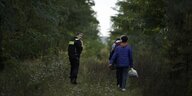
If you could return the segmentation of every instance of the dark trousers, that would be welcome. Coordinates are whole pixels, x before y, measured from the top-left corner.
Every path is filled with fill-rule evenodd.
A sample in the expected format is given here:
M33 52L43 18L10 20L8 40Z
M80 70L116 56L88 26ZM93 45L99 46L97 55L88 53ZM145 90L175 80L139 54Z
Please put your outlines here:
M117 67L116 71L117 85L120 85L120 88L125 88L126 87L126 83L128 76L128 68L126 67Z
M78 73L79 67L79 58L69 58L70 64L71 65L70 76L71 80L75 80L76 81Z

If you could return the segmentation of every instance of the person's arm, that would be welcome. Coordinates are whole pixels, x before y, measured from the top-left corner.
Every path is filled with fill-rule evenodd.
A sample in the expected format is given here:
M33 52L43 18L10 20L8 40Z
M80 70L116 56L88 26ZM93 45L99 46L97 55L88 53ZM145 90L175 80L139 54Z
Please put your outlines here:
M110 64L111 66L117 57L117 53L118 49L116 48L110 60Z
M114 42L111 48L111 50L112 52L115 48L116 44Z
M77 54L80 55L83 49L82 44L83 43L79 40L76 40L75 44L76 48Z
M112 57L112 56L114 53L116 47L115 42L112 46L109 57L109 61Z
M68 56L71 58L75 58L75 53L76 55L75 51L75 47L74 44L75 44L74 40L70 40L68 46Z

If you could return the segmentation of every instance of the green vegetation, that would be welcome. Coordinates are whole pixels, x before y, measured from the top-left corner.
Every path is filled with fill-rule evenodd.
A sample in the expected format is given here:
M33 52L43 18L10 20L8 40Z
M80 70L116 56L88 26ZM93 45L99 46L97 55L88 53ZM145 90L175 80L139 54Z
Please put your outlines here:
M68 40L77 32L82 32L87 35L85 35L85 41L88 41L90 39L96 40L98 38L97 33L98 35L97 25L98 27L98 22L94 16L94 12L91 8L92 5L94 5L93 1L81 0L25 0L1 0L0 4L1 14L1 29L3 37L2 42L3 57L9 58L24 59L39 58L37 57L45 56L50 53L57 54L61 50L66 50Z
M118 36L122 34L128 34L130 39L129 43L133 46L134 52L135 67L139 72L140 76L139 80L140 86L143 90L143 96L188 96L192 95L191 91L192 89L191 85L192 75L191 67L192 59L192 41L191 37L192 33L191 25L192 19L192 9L190 4L192 4L191 0L181 0L183 1L175 0L120 0L117 4L119 13L117 16L113 16L112 19L113 23L113 27L111 39L113 39Z
M108 45L102 44L100 38L97 34L99 33L98 28L98 22L95 16L94 18L95 13L91 7L95 5L93 0L0 0L0 30L1 28L0 37L1 41L0 58L0 96L191 96L192 94L192 58L191 54L192 50L192 30L191 26L192 20L192 15L191 0L119 0L117 3L117 9L119 13L111 18L113 25L110 38ZM133 47L134 63L135 70L138 70L139 78L130 78L128 82L128 90L125 92L121 92L116 85L115 72L108 69L107 65L110 46L114 39L123 34L127 34L129 37L129 44ZM85 34L83 39L84 49L82 55L78 80L80 84L76 86L69 84L69 72L70 68L67 53L68 40L77 32L81 32Z
M40 59L24 61L25 62L20 62L16 60L11 62L5 67L4 71L0 73L1 77L0 78L1 82L0 83L1 96L119 96L123 95L134 96L142 96L141 91L142 90L132 84L136 84L136 82L132 81L133 82L129 85L130 89L126 92L122 92L117 88L115 78L115 71L113 71L109 70L107 66L108 62L107 63L107 58L103 58L102 60L94 57L84 57L84 53L83 56L81 60L81 64L80 68L78 81L81 83L77 85L74 85L70 84L69 75L69 71L70 67L66 53L63 53L58 56L54 57L47 57L46 59L42 60ZM104 50L98 53L99 54L104 55L107 49Z

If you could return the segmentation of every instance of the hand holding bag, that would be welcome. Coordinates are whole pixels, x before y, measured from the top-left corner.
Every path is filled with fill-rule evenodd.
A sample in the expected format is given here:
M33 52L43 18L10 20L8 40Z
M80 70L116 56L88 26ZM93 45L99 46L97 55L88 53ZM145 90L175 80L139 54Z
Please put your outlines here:
M138 79L138 74L136 70L132 68L128 71L128 76L133 77L137 77Z

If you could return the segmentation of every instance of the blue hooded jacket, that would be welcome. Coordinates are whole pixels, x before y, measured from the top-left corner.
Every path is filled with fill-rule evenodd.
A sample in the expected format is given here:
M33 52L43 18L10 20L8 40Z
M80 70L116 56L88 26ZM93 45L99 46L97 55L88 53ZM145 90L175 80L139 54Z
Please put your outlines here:
M111 59L110 60L110 64L114 64L112 63L116 61L117 63L117 67L133 67L132 51L131 47L127 45L125 46L117 46L113 55Z

